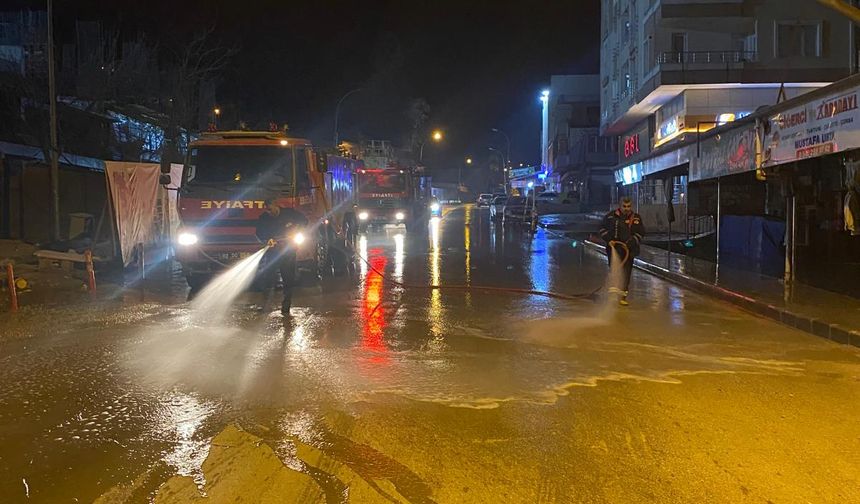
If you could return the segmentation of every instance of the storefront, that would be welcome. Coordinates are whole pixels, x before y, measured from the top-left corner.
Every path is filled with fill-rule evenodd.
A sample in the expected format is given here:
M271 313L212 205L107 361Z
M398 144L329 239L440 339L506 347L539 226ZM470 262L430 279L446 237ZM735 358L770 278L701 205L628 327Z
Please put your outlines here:
M618 185L615 203L623 197L629 197L633 200L635 209L641 216L648 232L646 241L660 247L678 250L687 239L689 232L687 224L687 178L691 153L694 153L694 146L682 145L675 148L625 165L615 170L615 180Z
M763 163L771 196L766 203L785 217L787 227L785 280L794 280L860 298L860 237L846 230L844 203L848 192L857 189L860 158L860 109L858 103L860 80L853 77L817 91L802 100L793 100L768 117L764 127Z
M509 186L512 194L524 195L528 194L536 190L541 193L545 188L545 183L546 174L539 169L541 168L534 166L528 166L509 170Z

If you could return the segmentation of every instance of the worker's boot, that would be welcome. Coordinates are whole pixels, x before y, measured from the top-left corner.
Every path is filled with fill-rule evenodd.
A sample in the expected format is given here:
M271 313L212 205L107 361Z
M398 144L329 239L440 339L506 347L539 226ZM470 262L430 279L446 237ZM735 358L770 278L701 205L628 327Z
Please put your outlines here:
M626 291L622 291L619 298L619 305L623 306L627 306L630 304L627 300L627 293Z

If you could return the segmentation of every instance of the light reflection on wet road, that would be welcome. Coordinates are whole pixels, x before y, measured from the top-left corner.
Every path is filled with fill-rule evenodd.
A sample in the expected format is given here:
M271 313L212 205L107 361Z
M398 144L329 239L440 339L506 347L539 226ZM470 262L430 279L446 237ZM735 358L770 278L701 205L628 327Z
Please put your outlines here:
M129 502L145 502L160 484L176 473L206 483L201 466L211 450L211 438L233 423L263 439L287 466L310 475L332 502L340 502L345 476L310 467L307 450L318 450L350 468L376 492L397 493L412 502L628 502L851 501L857 494L860 427L835 420L855 416L860 392L860 356L856 350L807 336L639 273L635 275L630 309L586 300L576 302L495 292L417 289L390 283L373 269L405 284L471 284L528 288L572 294L590 291L603 283L606 266L600 256L539 232L532 241L518 230L490 224L487 212L470 206L449 210L423 234L389 229L360 238L359 276L352 282L333 281L299 290L292 321L249 309L255 295L242 296L224 325L206 324L168 292L160 303L105 307L85 313L56 308L2 323L18 336L0 343L0 493L7 502L24 501L24 479L32 502L87 502L109 491ZM802 460L787 445L795 436L808 440Z

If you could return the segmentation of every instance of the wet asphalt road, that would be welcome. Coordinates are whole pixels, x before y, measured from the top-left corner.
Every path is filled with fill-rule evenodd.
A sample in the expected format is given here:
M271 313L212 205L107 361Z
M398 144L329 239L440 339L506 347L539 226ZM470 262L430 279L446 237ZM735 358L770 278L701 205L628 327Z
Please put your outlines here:
M227 502L230 490L253 502L263 486L276 493L303 485L303 496L285 502L643 502L860 502L860 351L801 333L636 272L629 309L594 300L568 301L519 294L406 287L387 282L362 263L353 282L333 281L298 291L292 320L251 309L255 295L241 296L230 314L192 314L178 286L148 295L145 303L107 303L96 309L66 308L35 309L0 321L0 502L141 502L152 500L163 483L193 482L215 502ZM491 225L485 209L449 208L442 221L427 232L408 236L401 230L377 231L360 241L367 262L397 282L490 285L574 293L590 292L603 284L607 269L601 256L539 232L533 242L516 230ZM285 487L256 478L271 461L288 473ZM189 502L163 488L157 502ZM242 446L233 426L243 429L254 441Z

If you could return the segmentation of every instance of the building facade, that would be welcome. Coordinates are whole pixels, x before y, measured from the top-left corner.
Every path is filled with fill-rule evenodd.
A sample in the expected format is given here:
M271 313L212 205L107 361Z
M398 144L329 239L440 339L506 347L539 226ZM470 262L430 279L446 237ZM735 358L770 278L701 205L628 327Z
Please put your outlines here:
M785 166L799 166L798 159L827 154L813 138L816 132L806 131L808 146L792 150L792 160L782 163L766 157L774 123L767 110L779 111L782 103L802 103L827 94L830 84L857 73L857 30L849 19L817 2L795 0L604 0L602 13L600 133L619 137L619 161L614 170L619 194L631 196L643 216L652 244L744 270L793 279L801 270L796 247L792 252L792 205L800 185L824 183L832 188L826 208L831 221L821 226L835 229L835 204L840 194L830 172L827 182L799 175ZM782 117L783 124L798 126L802 115ZM851 158L843 152L835 163L838 173ZM809 205L824 204L811 197ZM808 147L811 155L800 152Z
M614 184L613 171L617 161L617 140L613 137L602 137L599 130L600 102L599 75L555 75L551 77L547 106L545 166L545 184L548 190L569 193L583 208L606 209L610 204L612 188Z

